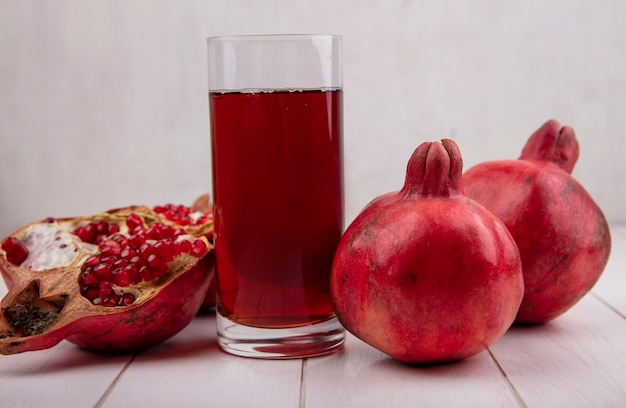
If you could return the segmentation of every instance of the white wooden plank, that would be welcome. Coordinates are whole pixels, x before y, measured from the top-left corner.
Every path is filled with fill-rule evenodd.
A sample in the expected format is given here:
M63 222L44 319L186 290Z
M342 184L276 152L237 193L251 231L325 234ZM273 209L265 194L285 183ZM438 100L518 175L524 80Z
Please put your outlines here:
M593 294L619 312L622 316L626 317L626 226L620 225L618 226L612 226L611 230L612 236L612 247L609 261L602 275L592 290Z
M492 351L504 371L529 407L581 407L626 406L626 321L620 316L593 296L586 296L573 308L562 316L547 324L527 327L512 327L498 344L492 346Z
M157 348L141 353L121 378L102 406L116 408L125 406L132 407L246 407L298 407L302 360L277 361L273 360L261 360L232 356L219 350L216 341L216 329L214 316L199 316L186 328L176 336Z
M65 407L69 408L94 406L126 364L130 361L131 357L127 355L104 355L85 351L67 342L63 342L51 349L8 356L0 356L0 407Z
M432 366L410 366L397 362L349 334L344 350L336 355L310 359L305 363L305 391L307 408L346 407L513 407L519 406L505 379L486 351L464 361L449 364Z

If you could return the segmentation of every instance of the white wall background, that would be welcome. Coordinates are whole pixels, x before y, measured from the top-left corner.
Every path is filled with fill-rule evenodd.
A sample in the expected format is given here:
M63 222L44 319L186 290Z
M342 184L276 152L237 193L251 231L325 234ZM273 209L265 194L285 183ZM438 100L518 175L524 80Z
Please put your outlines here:
M407 159L415 147L423 141L452 137L460 144L467 168L481 161L517 157L528 136L549 117L575 127L581 146L581 156L574 173L613 222L626 222L626 159L626 0L473 0L281 0L177 0L167 1L145 0L0 0L0 236L6 235L26 223L48 216L82 215L131 204L191 203L198 195L211 189L205 39L209 35L271 33L335 33L344 36L346 220L351 221L366 203L379 194L401 188Z

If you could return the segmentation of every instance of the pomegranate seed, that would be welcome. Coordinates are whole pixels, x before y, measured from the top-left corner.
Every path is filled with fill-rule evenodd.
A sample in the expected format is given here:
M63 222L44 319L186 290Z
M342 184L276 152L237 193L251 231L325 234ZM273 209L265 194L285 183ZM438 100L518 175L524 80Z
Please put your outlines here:
M110 296L103 300L102 305L106 307L113 307L117 306L120 300L120 296L114 293L110 295Z
M170 243L164 241L160 241L156 243L155 243L154 247L155 253L158 257L166 262L170 262L173 257L172 248Z
M129 277L130 284L136 284L142 281L141 277L139 273L139 268L136 264L130 264L125 268Z
M103 263L94 267L93 272L97 278L98 277L100 281L107 281L111 279L111 274L112 270L110 265L106 264Z
M129 260L136 256L137 254L134 250L126 248L120 253L120 257L124 259Z
M117 233L110 237L110 240L118 244L120 246L119 247L123 248L127 246L127 239L124 235ZM114 225L116 224L112 224L110 225Z
M77 227L73 232L73 234L77 236L84 242L85 242L84 235L84 227Z
M136 255L129 260L130 264L135 264L133 265L141 266L144 262L142 258L140 256Z
M141 280L146 281L151 281L153 277L150 269L146 266L141 266L138 273L141 278Z
M109 265L113 265L117 260L118 258L115 256L106 256L101 258L101 263Z
M143 229L144 225L143 221L139 215L135 214L130 214L127 218L126 220L126 224L129 230L133 231L137 229Z
M94 224L89 224L84 227L84 234L85 233L88 238L87 242L91 243L95 243L98 237L98 232L97 234L96 228Z
M94 273L92 270L88 269L84 271L79 275L79 283L83 286L95 285L99 284L100 280Z
M73 233L78 236L83 242L95 244L98 236L97 232L93 224L88 224L77 228Z
M178 254L186 253L190 253L193 247L192 243L188 240L181 240L176 243L176 246Z
M2 241L1 248L5 251L6 255L6 259L11 263L18 266L22 264L28 256L28 251L26 247L17 239L13 237L7 237Z
M101 259L99 255L94 255L96 256L92 256L86 260L83 266L84 268L89 267L94 267L99 264L101 263Z
M158 224L154 223L145 231L145 235L147 239L159 240L163 238L161 229L159 225L161 224Z
M202 215L204 216L200 216L196 221L196 224L204 224L209 222L212 221L212 217L206 215Z
M201 240L197 240L193 243L193 247L191 251L190 250L190 255L194 256L199 258L205 255L207 248L206 244Z
M131 284L131 280L128 271L124 268L126 267L120 267L112 271L112 279L114 284L121 287L125 287L130 285Z
M175 237L176 235L177 229L170 225L164 225L162 228L162 233L163 239L171 239Z
M130 236L127 240L129 248L134 249L136 249L140 247L145 243L145 239L142 235L137 234Z
M125 268L128 264L129 266L129 261L126 259L121 258L117 260L113 265L114 268Z
M99 298L104 299L108 298L112 293L113 295L113 290L111 282L106 281L102 281L101 283L100 281L98 288L99 288L99 292L98 294Z
M102 256L109 257L115 257L120 255L121 251L122 250L118 247L112 246L104 246L101 251Z
M188 216L179 214L175 214L171 216L171 221L176 223L176 224L185 226L190 224L191 220Z
M105 222L105 221L101 221L97 223L96 222L95 227L96 233L99 235L103 235L108 233L108 227L109 229L108 223Z
M109 224L108 230L109 234L115 234L119 232L120 231L120 227L116 224L115 224L111 223L113 224Z
M91 301L94 299L98 297L99 290L99 286L87 286L82 289L82 293L84 297Z
M138 255L145 261L151 255L155 253L154 248L152 245L146 243L139 248Z
M157 255L153 254L152 254L147 257L146 262L148 265L150 267L154 269L160 266L161 262L161 261Z
M102 249L103 249L106 247L115 247L119 248L120 247L120 243L113 239L106 239L108 240L104 240L99 244L99 248Z
M85 264L83 264L81 268L81 273L84 272L94 273L93 272L93 270L95 266L88 266Z
M118 304L120 306L128 306L134 303L135 301L135 296L131 293L124 293L121 297Z

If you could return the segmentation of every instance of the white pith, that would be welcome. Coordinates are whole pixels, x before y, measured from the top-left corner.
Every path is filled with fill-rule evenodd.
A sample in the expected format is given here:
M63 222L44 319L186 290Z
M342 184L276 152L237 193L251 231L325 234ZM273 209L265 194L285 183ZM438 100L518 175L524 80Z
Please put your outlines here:
M70 265L82 252L95 252L97 248L95 245L79 242L74 235L64 230L56 223L39 223L28 226L20 240L28 250L28 256L20 266L26 268L37 271L59 267ZM81 246L80 250L77 245Z

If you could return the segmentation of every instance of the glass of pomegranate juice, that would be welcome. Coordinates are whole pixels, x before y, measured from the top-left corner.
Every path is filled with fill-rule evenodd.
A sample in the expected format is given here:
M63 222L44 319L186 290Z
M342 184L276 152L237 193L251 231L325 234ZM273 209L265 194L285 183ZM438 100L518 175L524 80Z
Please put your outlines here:
M306 357L327 354L340 349L346 333L335 316L329 290L331 265L343 228L342 93L341 37L331 35L265 35L252 36L212 37L208 39L209 96L217 279L217 319L218 343L224 351L240 356L277 359Z

